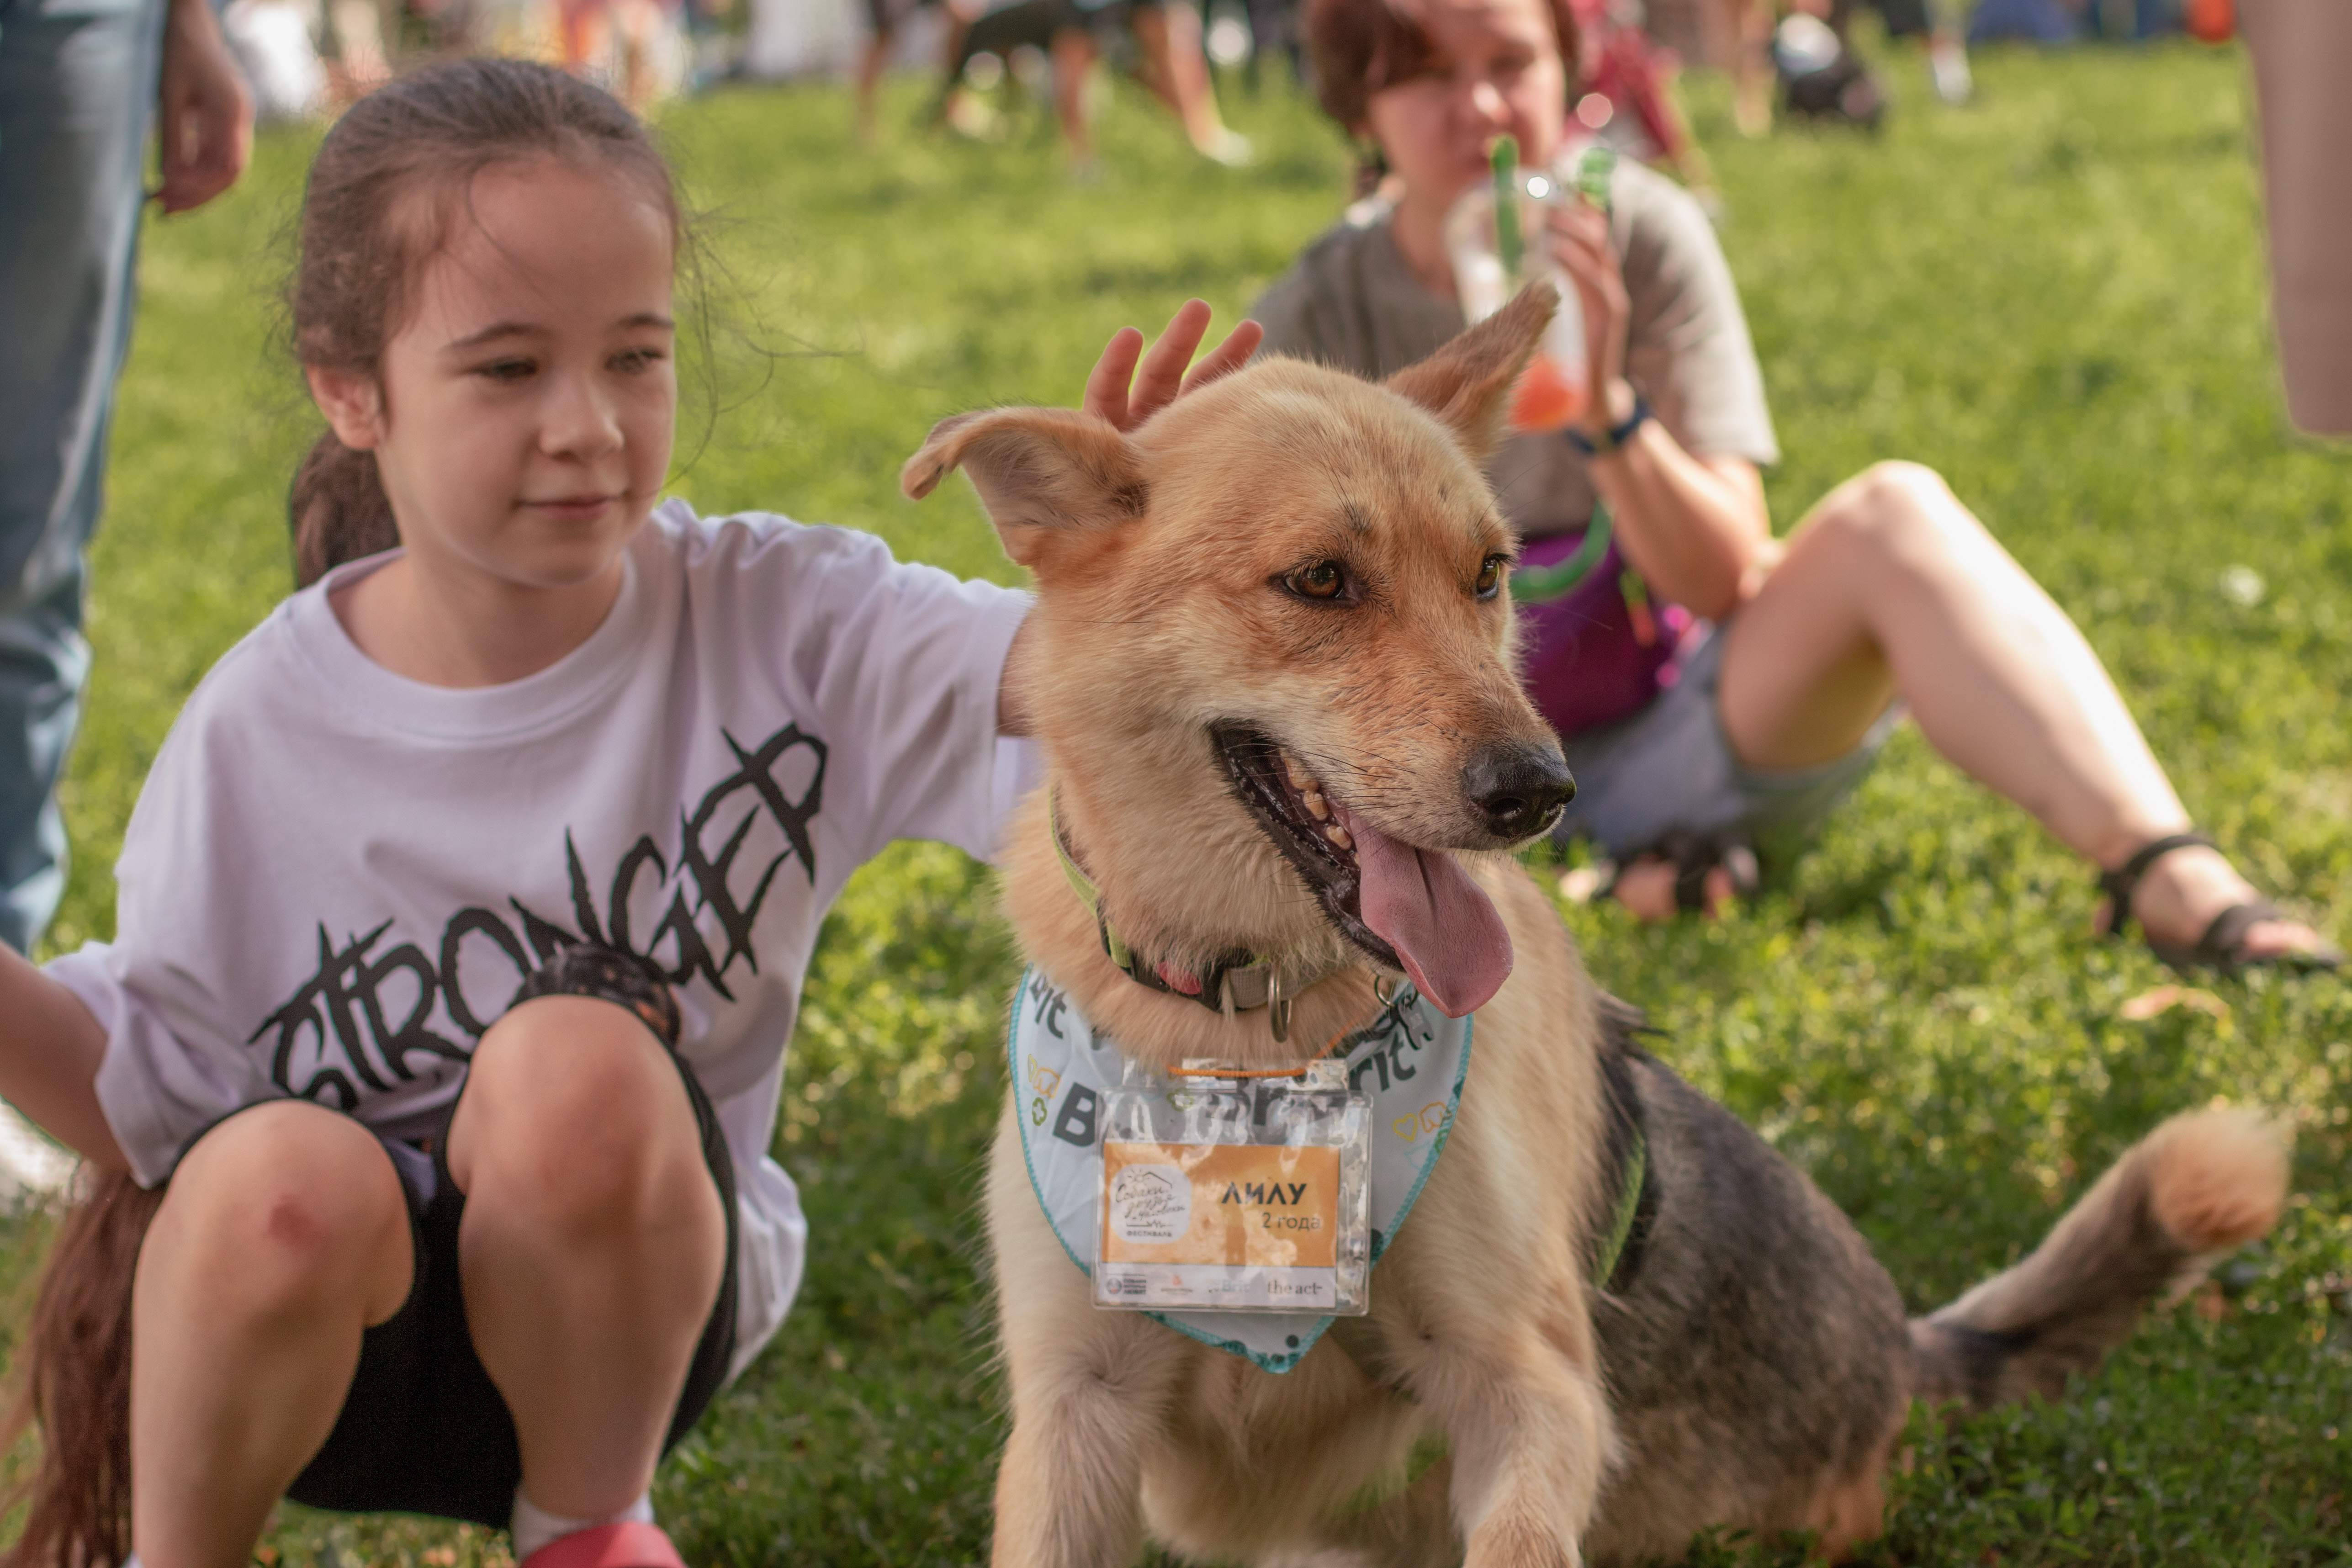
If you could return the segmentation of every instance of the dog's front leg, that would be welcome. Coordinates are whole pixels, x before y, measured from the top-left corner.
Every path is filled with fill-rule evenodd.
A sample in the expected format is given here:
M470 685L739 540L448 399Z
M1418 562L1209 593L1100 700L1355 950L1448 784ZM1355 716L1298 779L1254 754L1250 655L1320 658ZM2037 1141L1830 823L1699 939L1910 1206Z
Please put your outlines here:
M1188 1342L1137 1315L1083 1311L1073 1321L1070 1314L1032 1318L1007 1334L1006 1352L1014 1424L997 1478L993 1568L1122 1568L1135 1556L1140 1535L1140 1491L1145 1457L1163 1436Z
M1593 1338L1580 1301L1543 1314L1417 1335L1401 1357L1409 1385L1446 1432L1453 1461L1453 1513L1467 1547L1465 1568L1574 1568L1614 1446L1613 1427L1599 1377Z

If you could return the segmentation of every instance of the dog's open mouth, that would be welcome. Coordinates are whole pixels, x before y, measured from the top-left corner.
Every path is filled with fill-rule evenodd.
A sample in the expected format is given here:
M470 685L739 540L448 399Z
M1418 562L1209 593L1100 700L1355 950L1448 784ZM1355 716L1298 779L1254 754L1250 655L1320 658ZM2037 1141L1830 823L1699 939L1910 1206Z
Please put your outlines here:
M1235 795L1318 897L1333 926L1380 966L1407 973L1420 992L1450 1016L1461 1017L1485 1003L1507 977L1513 961L1509 936L1492 903L1448 853L1412 847L1391 837L1331 795L1303 763L1268 735L1243 724L1214 725L1210 732Z

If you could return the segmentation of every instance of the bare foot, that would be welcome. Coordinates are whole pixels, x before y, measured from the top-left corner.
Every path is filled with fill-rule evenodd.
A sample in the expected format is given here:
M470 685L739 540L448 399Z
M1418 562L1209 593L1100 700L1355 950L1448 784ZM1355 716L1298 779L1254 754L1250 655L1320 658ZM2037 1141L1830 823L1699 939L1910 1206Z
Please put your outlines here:
M2144 872L2134 896L2132 913L2152 941L2170 946L2192 947L2219 915L2231 908L2263 897L2217 850L2192 845L2160 856ZM2313 953L2327 945L2316 931L2300 921L2284 919L2261 921L2248 929L2235 953L2241 963ZM2102 928L2113 924L2103 901Z
M1643 923L1659 923L1681 914L1675 900L1676 872L1672 863L1657 856L1642 856L1626 864L1618 873L1614 892L1617 900ZM1736 885L1730 872L1719 865L1706 871L1704 882L1704 918L1714 918L1736 899Z

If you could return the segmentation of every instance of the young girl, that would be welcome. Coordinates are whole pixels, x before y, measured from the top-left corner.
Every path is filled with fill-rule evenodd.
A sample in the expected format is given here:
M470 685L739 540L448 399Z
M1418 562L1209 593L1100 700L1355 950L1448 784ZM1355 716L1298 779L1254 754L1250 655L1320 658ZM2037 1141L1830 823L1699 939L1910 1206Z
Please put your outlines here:
M1784 542L1773 539L1758 468L1779 454L1738 291L1707 223L1691 197L1643 168L1617 165L1608 216L1579 200L1555 211L1547 242L1583 311L1591 397L1580 431L1514 438L1491 466L1498 494L1521 535L1563 575L1591 554L1599 595L1534 695L1560 730L1580 790L1566 822L1626 861L1617 896L1647 919L1711 905L1731 892L1748 837L1797 838L1860 779L1906 703L1932 743L1955 764L2031 811L2060 839L2103 868L2111 931L2136 920L2157 954L2177 964L2336 966L2343 956L2271 905L2200 835L2083 636L1934 473L1915 464L1883 463L1832 490ZM1487 175L1487 151L1507 133L1537 168L1563 148L1577 41L1570 0L1309 0L1305 19L1322 106L1351 135L1376 146L1394 193L1318 238L1258 305L1269 351L1301 354L1377 377L1424 356L1464 326L1442 229L1454 200ZM1685 606L1714 630L1675 649L1675 616L1653 604Z
M123 1519L145 1568L244 1564L276 1499L512 1524L517 1556L539 1568L677 1563L646 1500L656 1460L775 1330L800 1278L804 1232L792 1182L765 1156L802 978L824 910L856 867L897 837L933 837L986 853L1008 789L995 759L1024 595L894 561L876 539L755 515L709 521L658 498L673 448L673 269L682 233L669 174L637 122L604 93L531 64L468 60L420 72L359 102L325 140L310 176L292 305L297 351L331 428L297 477L293 502L304 588L220 662L194 695L156 762L125 839L117 939L35 969L0 957L0 1091L108 1173L59 1242L23 1357L48 1446L18 1561L95 1564L121 1560ZM1122 332L1097 367L1087 406L1124 426L1173 395L1207 313L1181 311L1128 396L1141 339ZM1197 383L1247 357L1246 331L1192 373Z

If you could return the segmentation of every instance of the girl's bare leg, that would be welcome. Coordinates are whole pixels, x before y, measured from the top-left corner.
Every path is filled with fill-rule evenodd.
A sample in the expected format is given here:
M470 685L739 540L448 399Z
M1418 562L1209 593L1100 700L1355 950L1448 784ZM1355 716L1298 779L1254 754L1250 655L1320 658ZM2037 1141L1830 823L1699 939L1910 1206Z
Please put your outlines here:
M870 37L860 57L855 78L855 132L862 144L873 144L877 134L877 108L880 80L894 39L891 34L884 32Z
M1087 76L1097 56L1091 36L1082 28L1067 28L1056 33L1051 43L1051 58L1055 111L1076 167L1083 172L1092 169L1094 158L1087 100Z
M526 1496L555 1515L593 1519L620 1512L646 1491L696 1347L717 1299L725 1258L725 1218L680 1073L657 1040L632 1014L608 1001L551 995L523 1003L490 1028L479 1045L449 1134L448 1168L467 1200L459 1241L460 1274L470 1331L483 1364L515 1417Z
M182 1161L141 1250L133 1288L131 1452L133 1547L147 1568L243 1568L270 1510L331 1432L358 1364L362 1330L389 1319L407 1298L414 1271L406 1204L394 1168L375 1138L356 1121L306 1102L288 1101L247 1110L205 1135Z
M1226 157L1232 135L1220 117L1203 52L1200 16L1190 5L1172 0L1166 5L1139 7L1132 15L1131 26L1145 59L1149 83L1176 114L1194 149L1214 157Z
M1734 71L1735 122L1742 135L1760 137L1770 130L1775 77L1769 51L1772 34L1777 22L1777 6L1773 0L1724 0L1733 12L1736 48Z
M2105 868L2117 866L2146 841L2187 828L2189 818L2096 657L2075 626L1929 468L1889 462L1835 489L1790 538L1785 556L1729 627L1717 701L1734 749L1748 765L1773 770L1815 766L1850 751L1895 695L1906 700L1930 743L1961 770L2029 810L2062 842ZM2158 940L2190 944L2222 910L2258 896L2218 852L2186 848L2158 859L2142 880L2133 912ZM2319 942L2308 927L2280 920L2253 926L2242 946L2251 957L2310 949Z

